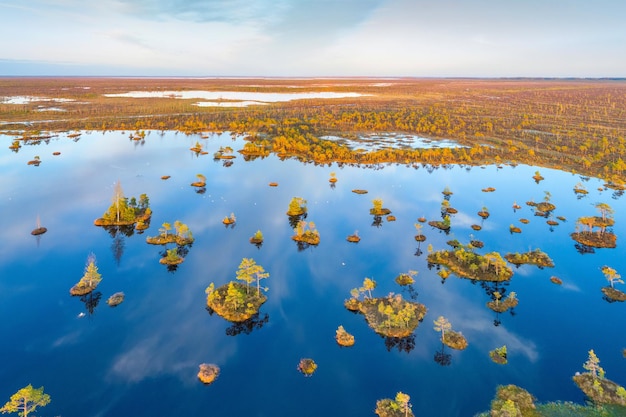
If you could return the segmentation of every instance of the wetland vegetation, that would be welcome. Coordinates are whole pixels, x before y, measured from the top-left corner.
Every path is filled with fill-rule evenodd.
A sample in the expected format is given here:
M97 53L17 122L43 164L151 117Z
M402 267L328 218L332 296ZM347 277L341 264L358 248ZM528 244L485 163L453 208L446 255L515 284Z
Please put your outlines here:
M2 265L2 276L26 278L46 292L29 303L37 287L1 280L14 294L3 308L32 325L26 305L42 304L58 326L37 329L41 340L26 336L31 346L52 346L51 357L87 358L86 352L102 354L102 361L90 361L108 389L117 392L107 415L120 414L130 385L153 416L163 412L162 404L173 405L165 391L147 385L163 382L175 397L182 394L208 352L224 369L223 379L209 387L234 407L228 411L199 397L195 403L236 415L249 415L254 408L273 414L271 391L257 383L275 373L285 380L286 406L296 410L306 401L318 415L322 404L341 404L331 391L316 399L281 369L304 354L320 359L321 369L310 357L300 360L297 370L330 391L342 374L368 382L358 412L371 414L373 399L385 396L384 389L361 364L367 358L382 380L395 380L416 396L432 387L454 393L456 401L443 404L441 393L411 405L407 393L375 403L379 416L442 415L487 409L493 387L469 387L446 378L420 360L419 352L436 350L435 362L461 378L478 373L487 380L531 386L532 380L517 372L524 366L547 380L537 392L539 401L572 400L582 404L584 395L571 393L574 358L594 344L618 376L623 343L612 322L623 310L620 270L625 266L610 249L618 247L626 166L626 86L623 82L579 80L392 80L381 87L364 80L300 80L298 89L359 94L239 107L208 107L173 95L132 98L127 91L191 91L199 89L288 92L294 87L285 80L33 79L26 83L17 79L0 79L3 95L35 97L20 104L0 99L1 125L7 162L2 168L41 201L28 199L43 214L52 231L27 236L38 244L31 263L12 249ZM42 281L35 267L64 272L89 250L114 254L101 266L108 278L103 285L94 257L89 257L83 278L70 291L82 301L90 319L81 322L55 294L67 294L68 280ZM623 407L624 388L605 378L591 352L584 372L573 379L597 406ZM519 386L502 385L491 405L491 415L540 415L545 406L565 410L580 405L542 404ZM5 190L8 214L25 233L3 232L5 242L29 233L34 215L14 186ZM61 406L53 413L87 415L97 407L55 392ZM127 292L136 311L125 317L125 308L97 310L102 292L113 294L106 303L119 306ZM219 365L203 363L197 376L205 384L212 384L220 373ZM63 98L64 112L39 112L44 97ZM84 231L107 204L109 209L93 223L107 231L113 241ZM250 388L250 402L233 402L232 383ZM149 266L155 248L145 243L163 246L159 261L168 265L167 272ZM56 391L75 382L59 377L63 369L50 364ZM144 242L131 237L150 228L152 218L163 226ZM253 253L272 273L272 292L260 284L270 275L249 256ZM337 389L337 396L356 397L357 389L349 383ZM562 327L554 322L554 304L569 317ZM428 313L438 333L417 328ZM5 323L2 332L18 339L23 333ZM578 326L576 335L567 332L569 323L590 322L596 326ZM568 347L552 347L554 337L568 337ZM161 396L152 407L145 399L153 389ZM368 276L343 304L340 300L364 276ZM35 252L18 239L16 247L24 254ZM224 279L240 259L235 281ZM7 375L21 375L20 366L9 364ZM125 198L122 183L140 197ZM57 184L76 184L76 195ZM339 349L359 338L358 349ZM565 279L546 276L548 266ZM453 331L447 317L468 335ZM591 204L599 213L594 217L585 212ZM253 383L232 379L245 373ZM507 366L494 371L490 360ZM77 202L61 208L56 201ZM452 274L467 280L446 280Z

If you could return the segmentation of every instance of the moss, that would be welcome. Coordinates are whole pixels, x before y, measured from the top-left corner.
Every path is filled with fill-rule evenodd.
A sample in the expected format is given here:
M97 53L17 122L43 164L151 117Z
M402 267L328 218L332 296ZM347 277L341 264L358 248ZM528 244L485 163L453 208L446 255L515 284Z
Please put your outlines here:
M377 333L383 336L401 338L409 336L417 327L425 315L427 310L423 304L404 300L400 294L377 298L367 298L360 303L358 300L346 302L346 308L351 309L358 306L358 311L364 315L369 326Z
M412 285L415 281L413 277L410 274L406 273L401 273L395 278L395 282L399 285L404 286L408 285Z
M498 386L496 396L491 404L491 417L511 417L515 416L524 417L537 417L541 415L535 410L534 397L527 391L515 385L509 385L505 386Z
M544 202L536 203L535 208L536 210L545 213L549 213L557 208L556 207L555 205L549 202Z
M184 262L184 258L179 256L177 257L172 257L168 256L161 258L158 262L165 265L178 265L183 263Z
M453 273L460 277L475 280L497 282L509 280L513 274L512 270L508 267L498 252L494 252L481 256L463 247L460 247L454 250L444 250L434 252L428 255L428 260L429 264L436 264L445 266Z
M351 334L349 333L340 325L336 331L336 333L335 338L337 343L342 346L347 347L353 346L355 342L355 337Z
M503 365L508 363L506 346L501 346L503 347L497 348L489 352L490 357L494 363Z
M346 238L348 242L356 243L360 242L361 238L356 234L352 234L354 235L350 235Z
M405 410L403 409L402 405L392 399L386 398L377 401L376 404L375 414L376 414L380 417L415 417L411 409Z
M501 301L497 300L488 302L486 303L487 307L496 312L502 313L517 306L520 301L516 298L508 297Z
M123 292L117 292L107 299L107 304L112 307L114 307L120 304L124 301L125 296Z
M579 243L590 247L597 248L616 248L616 235L612 233L606 232L605 233L584 231L582 232L575 232L570 235L572 239Z
M428 223L429 225L438 229L443 230L445 231L450 229L450 225L449 222L441 221L429 221Z
M626 293L616 289L609 286L610 287L603 287L601 290L606 297L611 300L621 302L626 301Z
M620 393L625 389L614 382L604 378L595 377L590 373L584 373L573 376L573 379L576 384L585 394L589 398L596 404L614 404L624 406L626 406L626 396L620 395Z
M204 384L208 385L214 382L218 377L220 372L220 368L214 364L210 364L204 363L198 366L200 369L197 375L199 380Z
M320 239L319 234L309 230L306 231L300 235L296 235L292 236L292 240L299 242L305 243L309 245L317 245L320 243Z
M547 254L543 252L539 249L535 249L535 250L524 253L507 253L504 257L507 261L517 266L524 264L528 264L535 265L541 268L546 267L554 267L554 263Z
M194 242L194 238L190 236L181 236L174 234L170 234L166 235L160 235L152 237L147 237L145 241L149 244L158 245L164 245L174 243L180 246L188 245Z
M460 332L456 332L452 330L447 330L441 340L445 345L451 348L459 350L463 350L467 348L468 344L466 339Z
M313 359L309 358L302 358L299 362L297 368L301 373L308 377L312 376L315 371L316 371L318 366Z

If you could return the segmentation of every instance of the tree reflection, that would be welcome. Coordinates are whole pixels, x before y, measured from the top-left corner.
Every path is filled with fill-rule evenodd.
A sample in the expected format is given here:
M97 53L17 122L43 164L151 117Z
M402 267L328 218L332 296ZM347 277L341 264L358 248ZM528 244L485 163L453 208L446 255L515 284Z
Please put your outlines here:
M584 244L578 243L577 243L574 245L578 253L580 253L582 255L595 253L595 249L594 248Z
M89 293L79 297L80 301L84 303L86 309L89 316L94 314L95 310L99 303L102 296L102 293L99 291L93 291Z
M405 337L383 337L385 341L385 345L388 351L390 351L394 348L397 348L399 352L403 352L410 353L415 347L415 333Z
M298 252L301 252L309 248L309 247L316 246L305 242L299 241L295 241L296 243Z
M123 254L125 246L125 241L122 235L118 235L113 238L113 241L111 245L111 249L117 265L118 267L120 266L121 258Z
M441 349L437 351L436 352L434 356L434 361L438 364L442 366L449 366L451 363L452 355L448 353L445 353L445 346L442 342Z
M101 226L113 239L111 246L111 250L117 265L119 266L124 252L125 246L125 238L133 236L135 232L135 228L133 224L129 225L124 225Z
M235 336L241 334L249 334L256 329L261 329L269 320L269 316L266 312L261 318L258 313L247 320L238 323L234 323L226 329L226 335L231 336Z
M401 292L409 294L408 295L408 298L412 300L416 300L419 294L418 293L415 289L412 284L410 284L408 285L403 286L403 291Z
M380 227L382 226L382 216L376 215L373 217L373 221L371 225L379 228Z
M305 213L301 215L294 216L288 215L289 223L291 229L296 229L300 221L301 221L307 218L307 214L305 211Z

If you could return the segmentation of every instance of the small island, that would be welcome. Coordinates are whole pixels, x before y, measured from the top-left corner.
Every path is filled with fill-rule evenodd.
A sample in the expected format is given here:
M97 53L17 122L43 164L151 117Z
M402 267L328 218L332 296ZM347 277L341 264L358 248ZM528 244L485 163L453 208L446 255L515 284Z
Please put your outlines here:
M361 239L359 235L358 236L358 231L356 231L351 235L347 236L346 240L349 242L353 243L357 243L360 242Z
M436 228L445 232L450 230L451 225L450 218L448 215L444 215L444 216L443 220L437 221L438 220L429 221L428 224L432 227Z
M423 225L420 223L415 223L414 226L417 232L417 233L414 237L414 239L418 242L422 242L426 240L426 236L422 234Z
M262 243L263 243L264 239L263 232L262 234L261 230L257 230L253 236L249 238L249 242L252 244L257 245L259 248Z
M133 197L129 199L125 197L119 180L115 186L114 191L113 202L107 211L102 216L94 221L94 225L99 226L125 226L134 225L139 222L145 224L149 224L152 212L149 206L149 200L147 194L141 194L138 201Z
M184 258L178 253L178 248L172 248L167 250L165 256L160 259L159 262L160 263L164 265L168 265L173 266L178 265L184 262Z
M243 322L258 314L260 306L268 299L262 292L268 289L260 286L260 280L268 278L270 274L265 272L264 268L256 263L253 258L243 258L236 273L236 279L243 282L232 281L217 288L212 282L206 290L207 298L207 306L212 310L225 319L232 322ZM250 287L256 281L256 289Z
M502 346L494 349L489 352L489 355L493 362L497 364L503 365L508 363L507 354L507 349L506 344Z
M576 384L593 403L597 405L608 404L613 404L626 406L626 390L621 386L605 378L605 372L599 365L600 362L593 349L588 352L588 359L582 366L587 372L576 374L573 379Z
M196 174L196 176L198 179L198 181L192 182L190 185L194 187L200 188L204 188L206 185L206 177L202 174Z
M373 206L369 211L371 215L378 216L386 216L390 214L391 214L391 210L383 207L383 200L379 198L375 198L372 202Z
M395 278L395 282L399 285L402 286L406 286L414 284L415 280L414 278L418 273L417 271L413 270L409 270L409 271L405 273L401 273Z
M97 286L100 282L102 278L100 274L96 265L96 258L94 254L90 254L87 259L87 264L85 268L85 272L83 276L77 284L73 286L70 290L70 294L74 296L82 296L90 293L95 290Z
M378 334L385 337L399 338L403 338L412 334L422 320L428 309L422 304L404 300L400 294L390 294L384 297L377 298L373 298L371 294L372 290L376 287L376 282L369 278L365 278L362 287L351 290L352 299L346 300L344 306L351 311L357 311L363 314L369 326ZM359 298L363 294L363 301Z
M299 362L297 368L304 376L309 377L313 375L313 374L316 370L318 366L313 359L309 358L302 358Z
M402 392L397 392L395 399L386 398L377 401L376 404L375 414L381 417L414 417L411 407L410 400L410 396Z
M451 348L459 350L464 350L468 345L466 338L459 332L453 331L450 323L444 316L439 316L437 320L434 321L434 330L442 333L440 339L442 343Z
M232 214L231 212L230 216L226 216L222 219L222 223L227 226L234 225L236 222L236 217L233 212Z
M43 234L47 232L47 228L41 226L41 223L39 215L37 217L37 227L33 230L31 231L31 235L37 236Z
M289 204L288 210L286 214L291 217L303 216L307 211L307 201L300 197L293 197Z
M429 265L439 265L447 268L453 273L460 277L473 280L494 282L507 281L512 277L513 273L502 257L498 252L493 252L483 255L476 254L471 246L460 246L452 250L441 250L430 253L427 258Z
M603 266L601 270L604 275L610 286L601 288L601 290L605 296L609 301L615 301L622 302L626 301L626 293L625 293L613 287L615 284L619 283L623 284L624 282L621 278L621 274L618 274L616 270L612 268L607 266Z
M347 347L353 346L355 343L355 337L351 334L346 331L342 325L340 325L336 331L335 339L336 341L340 346Z
M110 307L114 307L119 305L120 304L124 301L125 295L123 292L117 292L111 296L107 299L107 303Z
M614 211L607 203L599 203L595 206L600 212L602 216L595 216L581 217L577 220L576 227L577 231L571 234L572 239L581 244L594 248L616 248L616 235L606 230L615 224L612 215ZM599 229L594 231L594 227Z
M538 248L529 252L521 253L507 253L504 257L507 261L517 266L525 264L535 265L540 268L548 267L550 268L554 267L554 263L547 254L543 252Z
M200 369L197 375L199 380L204 384L208 385L214 382L218 377L220 372L220 368L214 364L210 364L204 363L198 366Z
M497 313L502 313L510 309L514 308L518 305L519 301L515 292L511 292L503 301L502 298L502 294L498 291L493 291L492 296L493 300L486 303L487 307L493 311Z
M505 386L498 386L496 396L491 403L491 411L485 415L492 417L528 416L538 416L542 415L537 412L534 397L527 391L515 385L509 385Z
M477 213L481 218L486 219L490 216L490 214L487 207L483 206L481 210Z
M314 222L307 222L301 219L298 223L295 229L295 235L292 236L292 240L296 241L296 242L314 246L318 245L320 241L320 237L319 233L316 228Z
M161 228L158 230L162 233L153 237L147 237L145 241L149 244L158 245L164 245L174 243L180 246L188 245L194 242L193 236L187 225L178 220L174 221L174 233L169 233L173 226L167 222L163 223Z

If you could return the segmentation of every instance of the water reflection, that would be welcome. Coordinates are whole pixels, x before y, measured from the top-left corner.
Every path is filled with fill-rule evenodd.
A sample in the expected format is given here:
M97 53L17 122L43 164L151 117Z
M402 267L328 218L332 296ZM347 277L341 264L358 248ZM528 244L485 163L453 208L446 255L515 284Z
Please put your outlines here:
M442 367L451 365L452 361L452 355L448 353L445 352L445 344L441 342L441 346L440 350L437 350L434 356L434 361Z
M362 363L373 363L381 380L397 381L398 388L416 396L421 392L454 392L455 403L470 415L488 407L495 385L515 381L525 387L539 386L543 397L579 401L567 387L574 368L590 347L609 352L622 344L611 319L619 305L602 300L598 292L606 283L598 268L609 264L623 274L626 264L613 250L571 245L574 222L562 223L552 231L526 206L511 211L511 202L526 201L549 189L560 215L573 219L589 213L589 201L609 201L616 212L613 233L621 237L626 231L624 199L612 200L598 179L587 179L588 199L578 200L571 190L579 177L542 168L544 179L538 187L532 178L535 167L445 167L416 164L420 168L374 164L371 168L304 164L285 157L242 158L227 169L188 152L200 137L161 132L130 143L127 133L83 133L79 142L64 135L18 151L0 150L0 193L4 215L11 220L0 229L0 239L11 244L0 247L0 288L4 296L0 314L17 319L0 323L5 342L0 344L0 354L13 359L3 370L6 379L43 372L56 393L50 415L87 415L102 409L102 416L119 415L132 401L150 405L151 414L196 414L212 406L219 415L279 414L284 407L298 408L310 391L293 368L299 357L312 356L320 365L320 372L305 382L319 384L310 412L321 416L327 404L335 404L339 413L368 416L380 392ZM422 245L415 242L414 218L441 219L441 192L447 185L454 192L453 205L459 212L450 217L449 236L434 228L422 231L435 250L445 249L447 241L466 242L472 232L485 246L477 252L525 252L539 246L555 261L555 274L564 278L566 285L554 286L540 269L519 267L508 284L484 284L450 276L442 286L436 269L429 270ZM461 360L451 360L434 331L421 325L409 339L380 339L364 321L343 309L343 300L366 276L376 278L378 294L400 293L427 305L429 317L445 316L469 339ZM185 259L173 278L158 260L165 252L148 245L133 229L98 230L92 223L109 205L115 181L120 178L129 194L148 193L156 224L181 218L195 234L194 249L175 248ZM270 273L268 299L260 315L247 323L234 325L206 314L206 285L231 280L242 257L252 257ZM92 317L89 321L76 320L76 301L67 299L67 269L84 263L85 252L113 253L113 257L98 257L103 280L98 289L107 294L123 291L128 299L116 309L97 309L101 296L96 293L82 301ZM323 238L315 250L300 251L290 238L301 217L285 221L285 211L292 196L303 196ZM393 206L397 221L372 228L371 200L350 192L362 188ZM224 371L209 397L195 379L199 362L218 363ZM505 296L515 291L521 299L512 316L490 311L485 305L496 291ZM229 145L239 150L244 140L226 135L211 135L202 146L209 154ZM506 344L510 353L510 363L497 371L486 365L489 349ZM337 349L331 333L342 323L357 337L355 349ZM74 396L82 381L94 375L104 375L89 401ZM48 231L37 248L30 235L36 213L45 213ZM443 398L435 394L414 405L415 414L431 415ZM393 278L406 269L420 271L413 286L400 289ZM32 360L43 346L54 346L44 371ZM524 216L532 219L521 234L509 234L509 225ZM189 186L190 179L200 172L208 178L202 194ZM495 384L485 395L485 388L462 383L476 375ZM470 226L481 222L476 212L481 206L489 206L490 216L478 232ZM237 212L237 228L223 230L223 214ZM85 351L99 355L88 374L76 364L89 359ZM248 242L257 229L266 235L262 250ZM239 404L237 394L254 391L254 405ZM603 356L604 369L619 369L619 360ZM327 187L330 170L337 171L340 187ZM360 243L353 246L344 238L359 229ZM30 347L28 355L14 350L14 339ZM36 170L25 164L39 154L43 162ZM347 407L339 399L356 397L364 399ZM213 400L218 396L234 408L227 410ZM41 271L59 271L59 279L52 279ZM498 191L482 194L484 186L493 186ZM433 365L433 353L446 372ZM570 340L570 344L556 346L554 340ZM73 334L71 343L54 344ZM279 410L276 392L282 392ZM138 416L146 410L132 409ZM262 351L264 361L255 360Z

